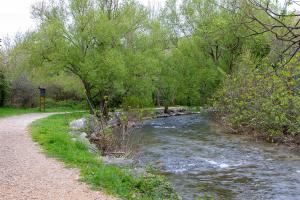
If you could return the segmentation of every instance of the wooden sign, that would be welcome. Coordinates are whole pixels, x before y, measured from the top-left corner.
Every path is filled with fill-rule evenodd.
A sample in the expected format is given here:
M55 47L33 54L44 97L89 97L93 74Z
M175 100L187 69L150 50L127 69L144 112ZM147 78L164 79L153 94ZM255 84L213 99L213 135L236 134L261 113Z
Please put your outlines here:
M42 111L42 109L45 113L45 104L46 90L45 88L39 87L40 93L40 111Z

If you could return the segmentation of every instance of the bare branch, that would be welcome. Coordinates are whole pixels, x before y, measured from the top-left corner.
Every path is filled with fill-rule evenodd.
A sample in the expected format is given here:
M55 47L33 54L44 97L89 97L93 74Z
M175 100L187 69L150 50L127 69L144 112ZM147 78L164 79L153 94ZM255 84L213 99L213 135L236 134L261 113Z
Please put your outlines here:
M261 35L265 33L269 33L273 34L278 41L282 41L286 47L283 49L282 54L283 55L281 60L282 66L284 66L289 63L299 50L300 48L300 13L295 13L286 11L287 6L286 4L285 9L277 11L276 6L272 5L271 0L264 1L256 0L248 0L248 5L256 11L260 11L266 14L267 18L263 19L255 14L258 12L247 12L247 17L251 20L242 24L248 28L248 30L254 32L246 37ZM257 30L250 27L254 25L259 25L262 30ZM282 59L286 56L286 60ZM294 3L296 1L291 1Z

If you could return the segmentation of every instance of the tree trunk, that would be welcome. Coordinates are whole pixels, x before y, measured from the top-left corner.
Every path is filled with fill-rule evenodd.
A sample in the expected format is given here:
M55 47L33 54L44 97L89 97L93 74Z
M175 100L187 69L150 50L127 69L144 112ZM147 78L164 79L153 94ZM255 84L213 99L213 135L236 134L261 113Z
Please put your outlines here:
M85 81L82 81L84 86L85 90L86 97L90 112L90 114L94 115L95 113L92 102L91 88L90 84Z
M156 93L156 103L159 108L161 105L161 101L160 97L161 95L159 89L158 89Z
M164 113L167 114L169 113L169 108L166 104L164 107Z
M109 113L108 102L108 97L106 96L102 97L101 98L100 105L100 109L105 120L108 121L109 117Z

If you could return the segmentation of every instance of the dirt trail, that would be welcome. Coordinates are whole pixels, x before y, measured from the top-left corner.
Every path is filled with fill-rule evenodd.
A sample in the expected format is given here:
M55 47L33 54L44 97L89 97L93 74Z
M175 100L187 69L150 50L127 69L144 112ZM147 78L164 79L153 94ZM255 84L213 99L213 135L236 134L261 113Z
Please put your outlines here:
M46 157L41 151L38 145L33 142L27 130L27 126L35 120L49 116L51 114L29 114L25 115L4 118L0 118L0 200L84 200L110 200L117 199L97 191L93 191L85 184L79 181L79 170L66 168L59 162L52 158Z

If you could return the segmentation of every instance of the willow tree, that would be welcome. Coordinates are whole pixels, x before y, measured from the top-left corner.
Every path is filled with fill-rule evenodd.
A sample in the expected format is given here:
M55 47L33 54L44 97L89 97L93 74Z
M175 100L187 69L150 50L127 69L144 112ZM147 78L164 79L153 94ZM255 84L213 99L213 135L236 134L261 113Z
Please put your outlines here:
M67 2L63 1L52 1L48 4L44 3L40 3L33 6L33 15L38 21L38 29L27 38L26 44L30 58L32 67L42 66L46 69L57 71L62 70L66 71L75 75L80 79L84 87L90 110L93 114L96 105L97 106L102 102L105 96L112 98L124 92L124 81L126 76L128 76L124 54L124 50L129 39L141 30L147 17L146 12L142 6L133 1L100 0L96 1L88 0L68 0Z

